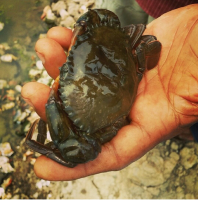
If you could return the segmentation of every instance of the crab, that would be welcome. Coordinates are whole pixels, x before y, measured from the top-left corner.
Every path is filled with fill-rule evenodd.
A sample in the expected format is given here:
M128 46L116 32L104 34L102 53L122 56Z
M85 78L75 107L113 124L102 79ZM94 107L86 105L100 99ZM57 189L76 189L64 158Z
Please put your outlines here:
M60 69L60 76L54 81L46 107L46 112L48 128L51 136L52 142L45 144L46 132L46 123L42 120L34 122L26 137L26 143L34 150L67 167L73 167L81 163L85 163L96 158L101 151L101 146L105 143L109 142L117 133L120 128L130 123L128 116L136 96L137 88L145 70L153 68L159 60L161 48L161 44L153 35L142 35L146 27L144 24L132 25L122 28L118 17L111 11L104 9L90 9L77 20L74 28L72 42L68 55L66 63ZM36 140L31 139L38 122L38 130L39 134Z

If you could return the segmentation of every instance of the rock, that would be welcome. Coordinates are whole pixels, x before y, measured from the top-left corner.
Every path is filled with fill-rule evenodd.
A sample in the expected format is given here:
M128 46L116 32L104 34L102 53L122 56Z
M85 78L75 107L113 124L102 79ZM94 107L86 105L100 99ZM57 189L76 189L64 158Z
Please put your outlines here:
M169 178L172 172L176 165L179 158L180 157L175 155L176 158L172 157L168 158L165 158L164 163L164 169L163 173L165 180ZM173 154L172 152L171 154Z
M61 17L62 20L65 20L69 15L69 14L65 9L61 9L59 13Z
M9 173L15 171L14 168L9 164L11 163L5 163L1 165L1 171L4 173Z
M7 81L5 80L0 79L0 89L6 88L7 86Z
M83 14L84 13L88 10L86 6L84 5L83 5L79 8L79 12Z
M171 158L175 160L177 162L179 160L180 156L175 152L171 152L170 157Z
M52 11L53 10L48 10L46 14L46 18L45 19L46 23L54 23L56 20L57 19L55 15Z
M47 181L42 179L36 183L36 187L39 189L42 189L42 187L46 187L47 185L47 188L50 184L50 181Z
M116 173L114 172L110 172L106 174L106 178L108 179L104 179L104 176L103 175L95 176L93 178L93 183L92 181L93 185L100 191L101 198L102 197L109 199L113 199L114 197L114 195L118 189L119 188L115 185L116 177ZM108 180L109 181L105 181L107 180ZM109 192L110 191L112 192Z
M12 155L14 152L11 147L10 143L6 142L2 143L0 143L0 154L3 156L8 156L8 157Z
M177 151L179 146L178 145L176 142L172 142L171 145L172 150L173 150Z
M0 166L3 164L10 162L9 161L8 157L4 156L0 156ZM1 151L0 153L1 155Z
M40 78L36 81L38 82L46 85L50 85L50 84L52 81L52 79L50 78Z
M172 141L168 140L164 143L168 146L169 146L171 142Z
M7 44L9 43L1 43L0 45L0 49L5 50L6 51L11 49L9 45Z
M160 194L160 189L155 187L148 187L147 189L152 195L157 196Z
M1 61L6 62L12 62L13 60L17 60L17 57L13 56L15 55L10 54L6 54L1 56Z
M2 31L4 27L4 23L0 22L0 31Z
M5 156L0 156L0 172L3 173L9 173L14 171L14 168L10 165L9 160L9 158Z
M42 70L36 69L31 69L29 72L30 79L31 78L35 78L40 77L40 76L42 72Z
M36 199L37 199L39 195L39 193L37 192L32 196ZM47 199L48 199L48 198L47 197Z
M185 186L186 191L189 191L187 192L193 194L195 190L195 185L198 179L197 180L197 176L195 176L196 171L192 170L191 169L189 175L184 178Z
M191 168L197 163L198 159L196 153L195 155L195 150L194 148L190 148L184 147L180 152L181 160L181 162L180 160L182 167L183 165L185 169L189 169Z
M75 19L75 20L79 18L80 14L79 12L78 14L79 6L78 4L69 3L68 6L68 10L67 10L69 14L70 15L76 18Z
M22 87L21 85L16 85L15 88L16 91L20 93L21 93Z
M139 160L130 165L132 166L131 167L128 177L130 177L133 182L139 185L150 186L156 186L161 184L165 182L164 175L163 177L164 162L162 158L160 156L158 151L156 151L151 153L150 154L150 155L145 156ZM156 178L157 176L157 180Z
M74 21L73 17L70 16L66 17L66 19L61 21L60 22L60 26L71 28L73 28L73 27L75 23L75 19Z
M44 68L43 64L41 60L37 60L39 61L36 61L36 66L39 70L43 70Z
M9 110L15 107L15 103L14 102L10 102L8 103L2 104L0 110L0 112L2 112L6 110Z
M189 193L185 195L185 199L195 199L194 195Z
M47 36L47 34L44 34L42 33L40 34L38 39L46 38Z
M194 188L194 192L195 190L194 195L197 200L198 198L198 181L196 181Z
M129 172L127 176L128 177L136 184L138 185L142 185L147 187L151 187L158 186L166 182L170 177L173 171L177 165L179 158L179 157L176 152L171 152L169 156L162 158L160 152L160 148L158 149L156 149L156 148L149 152L143 157L137 161L132 164L131 164ZM163 146L161 147L163 150Z
M64 1L59 1L56 3L52 3L51 7L53 12L58 13L56 14L60 14L60 11L63 10L61 9L66 10L66 5Z
M0 198L4 199L3 198L5 194L5 189L2 187L0 187Z
M183 189L181 187L177 187L176 189L176 193L177 199L183 199L185 196Z
M20 195L19 194L15 194L17 195L12 196L12 199L20 199Z
M6 178L3 182L1 186L3 188L6 190L7 187L12 183L12 179L10 175L9 177Z
M184 175L185 175L185 171L183 167L183 166L180 165L177 169L176 174L180 177Z

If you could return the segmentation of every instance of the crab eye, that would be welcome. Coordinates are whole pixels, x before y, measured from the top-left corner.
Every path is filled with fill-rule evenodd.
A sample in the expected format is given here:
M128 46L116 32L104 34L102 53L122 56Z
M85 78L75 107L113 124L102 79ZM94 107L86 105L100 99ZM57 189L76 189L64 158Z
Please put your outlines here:
M80 20L79 25L84 27L85 29L87 25L86 21L81 21Z
M81 31L82 30L86 31L87 29L87 22L83 20L82 20L78 22L74 25L74 28L81 27Z

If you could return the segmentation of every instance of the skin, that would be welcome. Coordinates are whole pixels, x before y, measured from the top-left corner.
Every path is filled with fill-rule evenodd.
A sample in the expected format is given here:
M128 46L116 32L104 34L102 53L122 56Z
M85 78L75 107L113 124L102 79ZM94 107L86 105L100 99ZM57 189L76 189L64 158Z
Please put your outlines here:
M148 34L155 35L162 44L162 50L160 60L156 67L146 72L142 80L139 85L137 97L130 113L132 123L119 130L118 134L109 142L102 147L102 151L96 159L85 164L81 164L73 168L68 168L63 166L44 156L40 156L35 163L34 169L37 176L43 179L54 180L72 180L103 172L115 170L120 170L141 157L159 143L187 131L192 124L198 121L198 46L197 42L198 28L198 5L191 5L171 12L166 14L149 24L144 34ZM36 44L35 49L42 57L47 72L54 78L59 74L58 68L64 63L66 58L63 49L68 49L71 37L71 30L60 27L50 29L46 39L39 40ZM45 120L45 105L50 91L49 87L37 82L31 82L24 85L22 92L22 97L35 108L36 112Z

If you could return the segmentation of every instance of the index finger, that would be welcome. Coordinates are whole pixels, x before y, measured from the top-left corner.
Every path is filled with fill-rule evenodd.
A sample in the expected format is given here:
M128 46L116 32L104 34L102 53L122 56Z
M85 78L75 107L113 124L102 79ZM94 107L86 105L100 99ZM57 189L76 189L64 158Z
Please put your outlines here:
M48 38L52 39L58 43L66 50L68 50L69 47L71 42L72 34L72 30L64 27L54 27L50 29L47 34L47 38Z
M66 57L65 51L69 48L72 35L72 33L71 29L69 29L62 27L55 27L51 29L50 29L47 34L47 38L45 38L38 40L35 46L35 52L36 50L38 56L42 61L45 68L50 76L54 79L59 75L59 69L66 61L67 55Z

